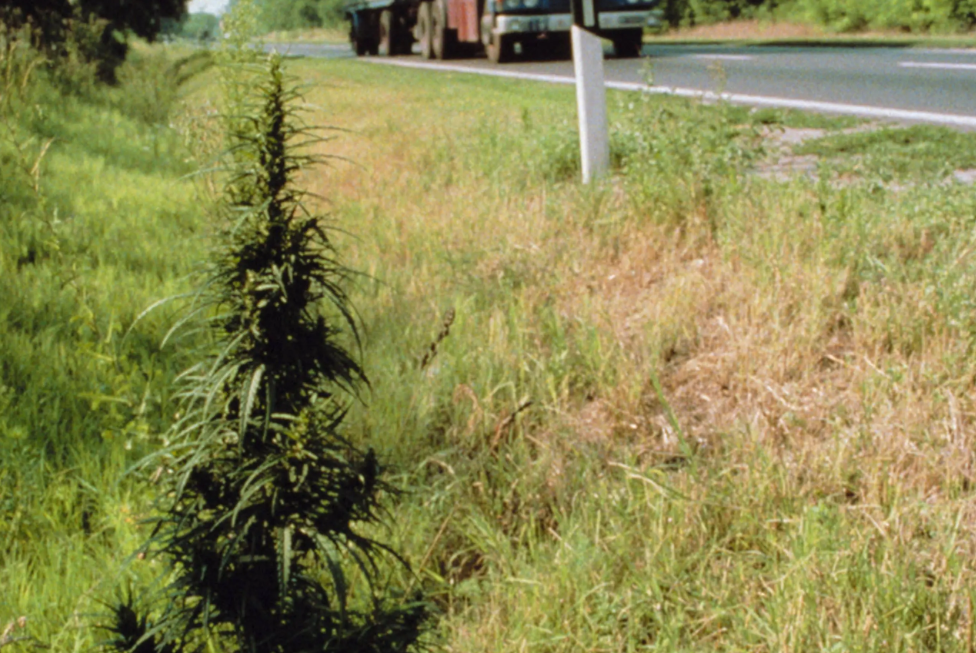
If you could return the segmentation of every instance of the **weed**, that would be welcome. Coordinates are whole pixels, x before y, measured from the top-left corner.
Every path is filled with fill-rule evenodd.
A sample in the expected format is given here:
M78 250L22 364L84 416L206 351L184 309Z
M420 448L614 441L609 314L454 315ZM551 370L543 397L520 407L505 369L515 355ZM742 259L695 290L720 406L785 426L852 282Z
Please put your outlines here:
M225 191L222 232L213 263L189 317L207 311L218 352L182 373L181 414L165 457L151 456L144 465L162 464L167 472L155 522L151 553L168 557L166 604L158 618L126 598L116 603L109 628L115 637L112 644L121 653L137 647L177 653L213 640L233 642L239 650L252 652L305 650L410 651L427 621L427 609L417 596L401 599L380 586L380 558L391 550L363 529L380 521L380 496L394 490L382 480L375 454L356 448L339 430L347 409L336 393L353 391L366 377L338 339L341 328L355 328L342 285L348 272L340 265L318 215L308 215L292 178L312 160L292 152L312 135L297 123L292 104L297 96L286 84L278 57L271 57L263 83L253 92L259 105L234 118L231 136L233 163Z

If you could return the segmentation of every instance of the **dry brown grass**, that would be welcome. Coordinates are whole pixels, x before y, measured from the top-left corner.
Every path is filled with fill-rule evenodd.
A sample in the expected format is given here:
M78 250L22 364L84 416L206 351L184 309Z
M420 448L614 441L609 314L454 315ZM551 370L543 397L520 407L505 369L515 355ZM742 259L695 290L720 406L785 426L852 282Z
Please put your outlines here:
M937 546L919 543L919 533L956 524L953 554L976 551L976 501L973 497L976 408L966 334L933 304L930 278L909 276L866 280L832 248L842 246L819 191L808 184L749 180L735 197L693 206L679 223L649 220L650 211L631 202L626 179L614 179L599 190L582 190L572 183L534 182L516 190L472 169L467 149L478 145L464 135L488 115L515 124L519 111L482 94L476 107L433 108L429 86L416 90L401 82L376 86L352 82L345 71L316 102L327 107L330 121L355 130L325 147L329 153L349 156L357 165L339 164L310 180L313 190L329 197L356 239L343 245L352 265L390 284L369 299L364 309L372 317L407 306L415 321L400 326L403 335L428 343L446 306L456 306L459 315L449 340L461 339L459 355L495 362L525 379L536 407L520 433L544 468L547 507L574 482L567 471L578 447L591 447L653 467L683 458L682 436L704 461L723 460L723 474L740 474L738 505L767 509L776 502L835 500L867 548L879 537L937 575L944 572L951 556ZM462 416L448 429L455 443L489 440L516 405L501 390L463 381L449 388L449 404ZM934 256L940 244L935 233L904 218L864 235L849 234L883 259L910 264ZM517 620L494 593L472 615L462 611L451 637L458 650L497 650L484 644ZM575 370L562 378L552 371L560 337L567 338ZM689 476L681 489L705 502L705 486ZM771 459L776 478L763 478L757 461ZM823 604L820 619L830 619L842 606ZM661 402L649 377L658 376L667 404ZM959 587L970 572L955 570L952 583ZM757 580L756 596L772 591ZM843 628L839 621L825 627L831 633ZM873 633L870 618L857 627ZM553 321L565 331L554 337Z
M788 217L817 201L809 192L788 197L789 206L770 204L783 199L756 188L734 208L748 214L751 226L733 242L717 244L706 226L692 219L687 227L648 224L612 188L596 200L569 188L539 187L510 197L486 179L471 178L429 187L417 182L419 173L433 165L423 144L463 129L470 117L457 114L437 123L396 119L419 107L408 94L330 83L332 119L360 135L331 142L326 151L357 161L355 166L338 164L313 181L312 190L332 198L338 207L354 202L366 224L349 225L362 238L351 251L352 264L382 277L402 279L400 300L433 307L456 288L431 259L436 252L478 253L469 274L483 280L498 279L515 265L527 282L517 292L527 331L538 335L541 306L551 304L567 324L594 325L618 383L581 402L566 394L558 407L583 438L623 436L651 450L673 449L677 442L644 371L658 365L665 394L686 434L704 447L720 447L729 434L745 429L807 470L837 477L840 467L881 470L923 496L933 496L972 478L974 448L969 369L959 367L963 344L926 302L921 282L887 286L857 283L852 271L830 264L817 244L822 230L816 215L803 222ZM878 246L895 248L906 257L924 257L931 249L931 236L906 225ZM592 228L589 213L615 217L612 228ZM855 488L858 502L877 503L876 488ZM776 260L754 261L757 252L768 252ZM806 475L812 487L827 481ZM538 338L533 345L543 352L547 344Z

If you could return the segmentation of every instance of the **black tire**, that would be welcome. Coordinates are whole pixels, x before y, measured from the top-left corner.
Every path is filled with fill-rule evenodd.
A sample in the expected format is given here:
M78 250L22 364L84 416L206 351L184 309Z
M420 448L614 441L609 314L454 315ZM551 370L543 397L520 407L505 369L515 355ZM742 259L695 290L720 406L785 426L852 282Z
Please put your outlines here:
M553 34L551 37L552 44L551 48L552 56L558 60L565 60L572 59L573 54L572 49L572 43L569 33L561 34Z
M643 29L637 29L635 30L627 30L613 36L612 40L616 57L621 58L636 58L642 56L643 36Z
M373 38L368 34L372 31L368 29L368 21L359 13L351 15L350 36L350 43L353 50L357 56L364 56L371 53L374 48L373 43Z
M381 56L392 56L398 54L398 46L401 39L398 28L399 24L398 20L391 10L387 9L381 12L378 27L378 54Z
M418 8L417 23L417 39L420 44L421 56L425 59L433 59L434 53L432 38L433 32L431 2L422 2Z
M570 59L572 55L570 38L568 33L550 33L547 38L535 40L522 41L522 55L534 60L547 61L554 61Z
M431 2L432 36L432 47L434 58L441 60L448 59L453 56L455 49L455 31L448 28L448 23L447 6L445 0L434 0Z
M490 61L497 64L510 62L514 55L514 40L512 34L500 34L492 33L490 42L487 48L487 53Z
M369 52L368 41L363 40L362 38L358 38L354 35L351 35L350 39L352 48L357 56L366 56Z

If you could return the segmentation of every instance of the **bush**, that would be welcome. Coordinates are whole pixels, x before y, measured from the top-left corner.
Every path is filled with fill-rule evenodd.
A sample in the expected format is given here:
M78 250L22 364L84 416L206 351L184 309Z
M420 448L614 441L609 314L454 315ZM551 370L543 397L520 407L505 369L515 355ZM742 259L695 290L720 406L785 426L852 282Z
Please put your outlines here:
M888 0L876 3L864 3L851 0L797 0L792 10L795 15L837 31L848 32L867 28L880 29L895 29L913 32L946 32L966 29L976 24L976 4L970 0Z
M676 26L689 26L701 24L709 24L734 19L755 17L760 14L768 14L774 10L779 3L775 0L665 0L664 7L665 19L670 24Z
M219 17L206 13L195 13L190 15L178 24L172 34L192 40L202 42L207 42L215 40L220 35Z

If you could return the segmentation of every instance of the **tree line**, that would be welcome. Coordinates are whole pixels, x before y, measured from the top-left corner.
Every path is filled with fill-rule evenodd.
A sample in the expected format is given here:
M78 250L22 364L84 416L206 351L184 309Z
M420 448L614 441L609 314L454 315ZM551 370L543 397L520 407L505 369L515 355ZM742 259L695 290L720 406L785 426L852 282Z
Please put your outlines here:
M665 20L672 26L692 26L738 19L767 19L786 20L818 25L833 31L852 32L869 29L898 30L909 32L952 32L965 31L976 27L976 0L710 0L664 0Z
M261 28L267 31L289 30L319 27L338 27L342 25L344 20L343 7L346 0L258 0L254 3L258 10L257 20ZM232 6L237 1L232 0Z

